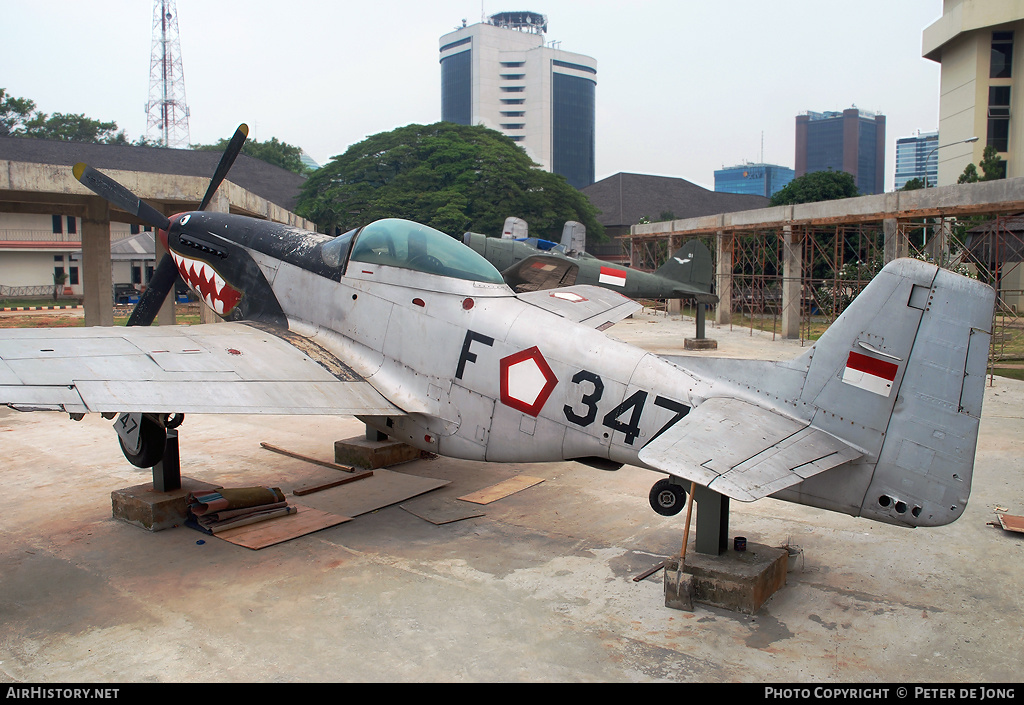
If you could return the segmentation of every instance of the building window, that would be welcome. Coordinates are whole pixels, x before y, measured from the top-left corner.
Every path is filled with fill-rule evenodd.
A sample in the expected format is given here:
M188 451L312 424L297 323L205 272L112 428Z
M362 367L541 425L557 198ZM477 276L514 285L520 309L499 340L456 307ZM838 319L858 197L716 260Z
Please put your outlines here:
M989 93L987 146L994 146L998 152L1009 152L1010 91L1011 86L989 86Z
M518 73L520 74L502 74L500 75L503 80L520 80L524 78L525 74Z
M556 60L552 60L553 66L567 68L587 72L596 75L597 71L591 67L579 64Z
M524 86L502 86L501 89L502 92L508 92L513 93L524 92Z
M552 171L565 177L572 186L581 189L594 182L595 164L595 105L596 83L590 79L557 73L552 75Z
M52 230L54 234L63 234L63 221L61 215L52 215Z
M77 222L76 218L72 216L67 216L67 232L70 234L77 234Z
M71 266L69 269L69 284L74 286L79 284L79 268L76 266Z
M471 62L472 50L467 50L441 59L442 107L442 121L465 125L470 125L472 121L472 69Z
M525 117L525 111L502 111L501 114L504 117Z
M136 224L130 224L130 234L132 235L136 235L140 234L140 226Z
M507 105L520 105L525 103L525 99L519 98L517 99L501 99L501 103Z
M500 62L500 65L504 68L518 68L524 66L525 62Z
M136 265L131 265L131 283L137 285L142 283L141 276L141 268Z
M992 41L990 65L990 78L1011 78L1011 72L1013 48L1013 31L1008 31L992 32Z

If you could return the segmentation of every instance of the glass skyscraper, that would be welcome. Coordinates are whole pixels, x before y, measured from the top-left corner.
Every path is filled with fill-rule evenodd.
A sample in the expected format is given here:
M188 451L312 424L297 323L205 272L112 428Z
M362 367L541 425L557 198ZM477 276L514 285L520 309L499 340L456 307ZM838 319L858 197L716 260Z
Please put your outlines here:
M938 132L936 131L900 138L896 141L896 166L894 184L894 190L901 190L908 181L916 178L921 180L922 184L931 187L937 186L938 156L937 152L938 142Z
M795 150L795 175L799 177L809 173L832 170L846 172L852 175L861 194L868 195L884 192L885 142L885 116L853 108L838 112L809 112L796 116Z
M791 181L795 175L795 171L787 167L771 164L759 163L755 164L746 164L723 168L714 172L716 192L765 196L769 198Z
M589 57L556 49L557 42L544 42L548 22L543 14L528 12L503 12L489 17L486 22L462 27L440 38L442 120L467 125L481 124L501 132L520 145L535 162L545 169L564 176L571 185L581 189L595 181L596 61Z

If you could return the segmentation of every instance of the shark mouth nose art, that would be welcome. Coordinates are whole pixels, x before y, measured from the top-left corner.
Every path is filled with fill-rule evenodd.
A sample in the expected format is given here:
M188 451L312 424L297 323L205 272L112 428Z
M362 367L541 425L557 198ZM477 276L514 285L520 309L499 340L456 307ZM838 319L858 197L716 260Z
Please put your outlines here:
M235 308L241 299L242 293L226 282L209 263L199 260L188 258L172 251L171 254L183 279L217 315L227 315Z

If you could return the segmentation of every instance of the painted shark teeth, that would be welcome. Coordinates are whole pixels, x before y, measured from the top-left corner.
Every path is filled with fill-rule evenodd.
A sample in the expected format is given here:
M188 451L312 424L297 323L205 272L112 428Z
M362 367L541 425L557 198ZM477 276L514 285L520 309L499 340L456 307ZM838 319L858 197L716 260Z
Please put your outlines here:
M240 300L241 293L225 281L215 269L207 262L186 257L174 252L170 252L183 279L194 292L201 297L206 304L219 315L225 315L231 312Z

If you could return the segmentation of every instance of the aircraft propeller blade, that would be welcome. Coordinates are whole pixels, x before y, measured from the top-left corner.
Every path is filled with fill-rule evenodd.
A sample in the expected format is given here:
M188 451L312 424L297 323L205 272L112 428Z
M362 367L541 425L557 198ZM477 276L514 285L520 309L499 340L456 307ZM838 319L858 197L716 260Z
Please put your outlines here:
M222 181L226 176L242 147L247 137L248 131L247 125L243 123L236 130L223 154L198 210L205 211Z
M168 254L164 254L152 276L145 292L141 295L128 320L126 326L149 326L155 319L167 296L174 287L179 273L173 258Z
M83 163L77 163L72 170L75 177L78 181L98 195L129 213L134 215L155 228L165 231L171 223L168 218L120 184L109 177Z

